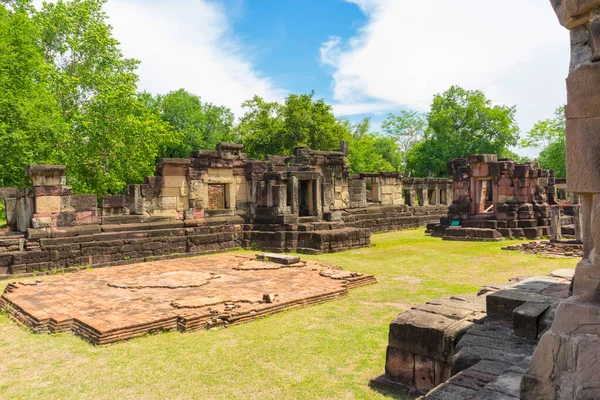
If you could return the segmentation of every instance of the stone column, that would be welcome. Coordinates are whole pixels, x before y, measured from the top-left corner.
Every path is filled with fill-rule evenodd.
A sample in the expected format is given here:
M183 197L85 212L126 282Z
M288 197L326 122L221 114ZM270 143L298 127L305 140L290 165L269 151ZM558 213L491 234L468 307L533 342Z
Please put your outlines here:
M417 199L417 195L416 190L411 189L411 190L408 191L409 206L410 206L414 207L418 205Z
M573 214L574 222L575 240L580 243L583 243L583 222L582 217L581 206L577 207L574 207L574 216ZM588 258L589 254L588 252L588 256L584 256L584 258ZM586 225L589 227L589 224Z
M434 200L432 205L433 205L437 206L441 204L441 191L439 187L439 185L435 185L434 192Z
M566 128L567 144L567 190L581 196L584 251L584 259L577 265L573 290L575 295L559 303L551 329L543 335L535 351L532 361L521 382L521 399L600 399L600 235L600 95L600 0L550 0L562 25L571 30L571 64L567 84Z
M322 188L323 181L323 177L321 176L315 180L315 184L314 191L315 189L314 197L315 205L314 203L315 210L315 214L320 221L322 219L323 211Z
M552 241L560 241L562 237L561 232L560 210L560 206L552 206L551 209L551 223L552 237Z
M419 204L419 206L427 206L429 205L428 190L426 186L424 187L426 188L420 189Z

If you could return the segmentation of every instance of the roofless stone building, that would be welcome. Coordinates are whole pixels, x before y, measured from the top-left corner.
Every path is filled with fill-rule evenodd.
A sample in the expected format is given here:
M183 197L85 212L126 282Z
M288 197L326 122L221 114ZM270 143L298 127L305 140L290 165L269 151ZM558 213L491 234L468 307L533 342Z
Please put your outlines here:
M521 238L536 239L553 236L553 213L555 218L554 230L560 231L560 225L579 226L580 205L567 203L564 179L560 181L562 199L558 196L554 171L540 168L537 162L528 162L521 164L508 159L489 154L481 154L453 160L447 163L448 173L453 179L453 199L447 216L442 218L439 224L430 226L433 236L442 237L447 240L494 241L504 238Z
M302 147L295 147L291 156L268 156L265 161L248 159L242 145L222 143L214 150L195 151L187 159L161 159L157 166L155 176L147 177L145 183L129 185L123 195L103 196L73 194L65 179L65 166L31 165L26 168L32 188L0 188L0 197L5 199L9 232L0 235L0 275L31 273L84 265L101 266L226 250L238 246L279 252L294 251L309 253L333 252L370 245L370 233L418 227L437 220L448 211L447 201L452 198L452 185L448 179L405 179L398 173L369 173L353 175L348 172L348 143L343 141L337 151L317 151Z

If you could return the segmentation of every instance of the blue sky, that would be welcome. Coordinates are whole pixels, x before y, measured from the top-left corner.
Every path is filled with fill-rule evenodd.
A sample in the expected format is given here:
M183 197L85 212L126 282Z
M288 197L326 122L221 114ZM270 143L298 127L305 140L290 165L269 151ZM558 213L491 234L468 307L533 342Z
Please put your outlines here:
M319 50L322 44L332 36L351 37L357 33L358 29L366 23L367 19L356 5L340 0L303 0L281 1L258 0L252 1L229 0L224 2L226 9L230 10L233 29L245 45L252 49L252 56L255 68L273 79L276 85L294 93L307 92L314 89L318 97L331 97L331 76L320 64Z
M482 90L495 104L517 105L517 120L524 134L537 120L551 117L555 108L566 101L564 78L568 72L569 44L568 32L559 26L548 0L459 1L437 0L420 1L406 0L108 0L106 10L125 55L141 60L139 88L158 93L184 88L210 102L228 106L240 117L242 101L258 95L268 100L282 101L290 93L306 93L314 89L318 97L331 103L337 116L354 120L369 116L373 118L375 129L387 113L407 109L427 112L434 94L443 92L452 85ZM523 153L535 154L535 149Z

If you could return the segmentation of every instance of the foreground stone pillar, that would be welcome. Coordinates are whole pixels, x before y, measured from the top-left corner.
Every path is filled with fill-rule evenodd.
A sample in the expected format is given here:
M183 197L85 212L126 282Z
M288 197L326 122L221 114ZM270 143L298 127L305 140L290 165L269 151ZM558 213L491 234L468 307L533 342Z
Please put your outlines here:
M562 25L571 30L571 65L567 85L568 101L565 111L567 119L566 129L567 143L567 177L568 191L580 195L582 207L584 258L577 266L574 281L574 296L559 304L552 327L541 339L529 368L524 375L521 385L521 399L600 399L600 166L600 0L550 0Z
M580 243L583 243L583 222L582 218L581 207L575 207L574 209L574 213L573 217L574 221L575 240Z

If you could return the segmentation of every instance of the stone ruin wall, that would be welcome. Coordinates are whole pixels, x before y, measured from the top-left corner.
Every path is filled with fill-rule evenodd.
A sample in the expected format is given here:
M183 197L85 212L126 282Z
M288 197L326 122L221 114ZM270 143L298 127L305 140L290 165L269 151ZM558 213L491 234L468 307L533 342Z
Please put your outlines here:
M504 237L509 238L518 238L539 239L543 237L560 237L561 225L569 226L578 224L580 213L580 205L566 202L566 182L560 181L563 199L558 197L554 171L540 168L537 162L530 162L519 164L511 160L483 154L453 160L448 163L448 172L453 178L453 200L447 216L441 219L439 224L430 228L434 235L449 240L500 240ZM452 221L459 221L460 226L450 226ZM559 230L558 235L554 235L553 228Z
M292 156L270 156L264 161L247 159L242 145L221 143L214 151L203 150L192 152L190 159L160 159L154 176L146 178L145 183L128 185L124 194L104 196L73 194L66 181L64 166L46 165L28 165L26 171L33 188L0 188L0 198L5 200L8 230L0 235L0 275L43 273L54 269L125 264L140 260L158 259L223 251L240 246L277 252L294 251L309 253L333 252L370 245L370 233L420 227L439 218L449 210L444 200L452 197L451 183L446 179L404 179L399 173L374 173L349 175L347 160L347 143L343 142L339 151L323 152L301 147L295 148Z

